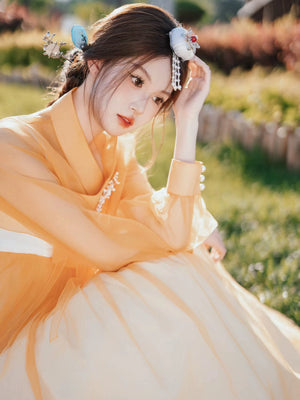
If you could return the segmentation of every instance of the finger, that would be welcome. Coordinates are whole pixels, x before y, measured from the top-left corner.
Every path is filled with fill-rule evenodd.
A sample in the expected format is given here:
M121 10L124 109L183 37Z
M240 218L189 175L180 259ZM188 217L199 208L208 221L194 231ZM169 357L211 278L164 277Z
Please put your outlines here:
M191 72L191 76L194 77L201 77L206 78L210 77L211 74L209 66L197 57L190 60L189 65L190 70Z
M202 66L201 66L192 60L189 61L190 77L194 78L199 77L197 78L205 77L205 71Z
M191 78L201 78L206 79L206 80L210 78L210 71L209 66L197 57L195 57L190 60L189 61L188 66Z
M211 256L214 260L219 257L219 255L215 248L212 247L210 253Z
M219 256L218 261L220 261L224 259L226 252L226 250L223 250L219 252Z
M191 81L196 89L196 86L198 90L202 88L205 85L209 84L210 78L210 76L206 75L202 72L204 71L199 70L197 66L197 69L190 75L189 79L189 83L191 83Z
M201 76L201 77L196 76L196 77L191 78L193 81L193 86L196 90L200 91L204 89L208 89L210 85L210 77Z
M197 77L193 77L189 80L187 88L188 87L191 90L198 91L202 89L204 87L205 83L205 79Z
M209 65L205 63L205 62L198 57L196 56L195 56L189 61L191 61L198 65L199 66L200 66L206 71L210 71Z
M224 259L226 253L226 249L220 249L212 248L211 253L211 255L214 261L220 261Z
M217 261L215 262L220 261L223 259L222 255L216 252L213 257L214 261Z

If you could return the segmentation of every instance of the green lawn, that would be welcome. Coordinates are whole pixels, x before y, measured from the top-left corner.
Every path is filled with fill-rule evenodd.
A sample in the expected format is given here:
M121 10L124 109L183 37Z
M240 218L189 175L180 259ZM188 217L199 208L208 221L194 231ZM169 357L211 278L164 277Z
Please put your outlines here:
M49 100L45 97L45 91L41 89L27 85L11 84L0 82L0 118L7 116L14 115L18 115L31 113L36 111L42 107L46 106Z
M208 145L197 145L197 159L203 161L207 168L206 175L206 188L203 194L207 207L219 222L219 227L228 251L224 264L237 281L256 295L263 302L281 311L300 324L300 237L299 233L300 219L300 182L299 175L287 171L282 165L270 164L259 150L248 153L232 143L224 144L213 143ZM0 117L9 115L33 112L44 106L48 101L42 90L25 86L9 85L0 83ZM165 185L174 144L174 127L172 122L167 122L164 144L149 177L153 187L157 189ZM141 162L150 157L149 148L149 136L138 150L138 157ZM155 132L156 138L161 135L162 129L158 128Z

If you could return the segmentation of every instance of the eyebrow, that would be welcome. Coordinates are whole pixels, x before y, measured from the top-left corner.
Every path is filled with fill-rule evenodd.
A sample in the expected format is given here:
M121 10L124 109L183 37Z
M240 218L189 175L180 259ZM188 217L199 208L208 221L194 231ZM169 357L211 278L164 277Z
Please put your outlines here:
M141 65L136 65L136 69L139 69L144 72L144 73L150 82L151 83L152 81L150 76L146 69ZM172 93L168 92L164 90L160 91L168 96L171 96Z

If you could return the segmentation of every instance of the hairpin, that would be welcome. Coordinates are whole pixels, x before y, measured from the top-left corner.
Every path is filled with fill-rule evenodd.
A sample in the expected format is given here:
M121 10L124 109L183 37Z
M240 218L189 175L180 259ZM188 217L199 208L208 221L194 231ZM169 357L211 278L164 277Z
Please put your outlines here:
M83 26L79 25L74 25L71 30L71 35L73 43L78 49L83 50L88 44L88 38L85 30Z

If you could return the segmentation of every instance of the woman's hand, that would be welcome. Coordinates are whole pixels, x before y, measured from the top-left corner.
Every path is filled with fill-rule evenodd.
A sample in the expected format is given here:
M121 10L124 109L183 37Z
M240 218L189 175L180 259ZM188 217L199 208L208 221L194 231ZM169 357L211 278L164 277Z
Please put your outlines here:
M186 86L182 88L181 92L176 101L173 107L175 118L188 118L194 120L198 120L198 117L210 89L210 85L211 73L209 68L207 64L202 61L199 57L195 56L188 62L188 67L190 71L189 79Z
M174 152L174 158L180 160L188 162L194 162L195 160L196 143L198 131L198 123L199 115L210 88L210 69L205 63L196 56L194 56L189 62L188 66L190 70L190 78L185 88L183 87L173 107L176 125L176 138Z
M220 234L218 230L216 228L212 233L203 243L206 247L207 249L211 249L210 254L214 261L221 261L224 257L226 253L226 249Z

